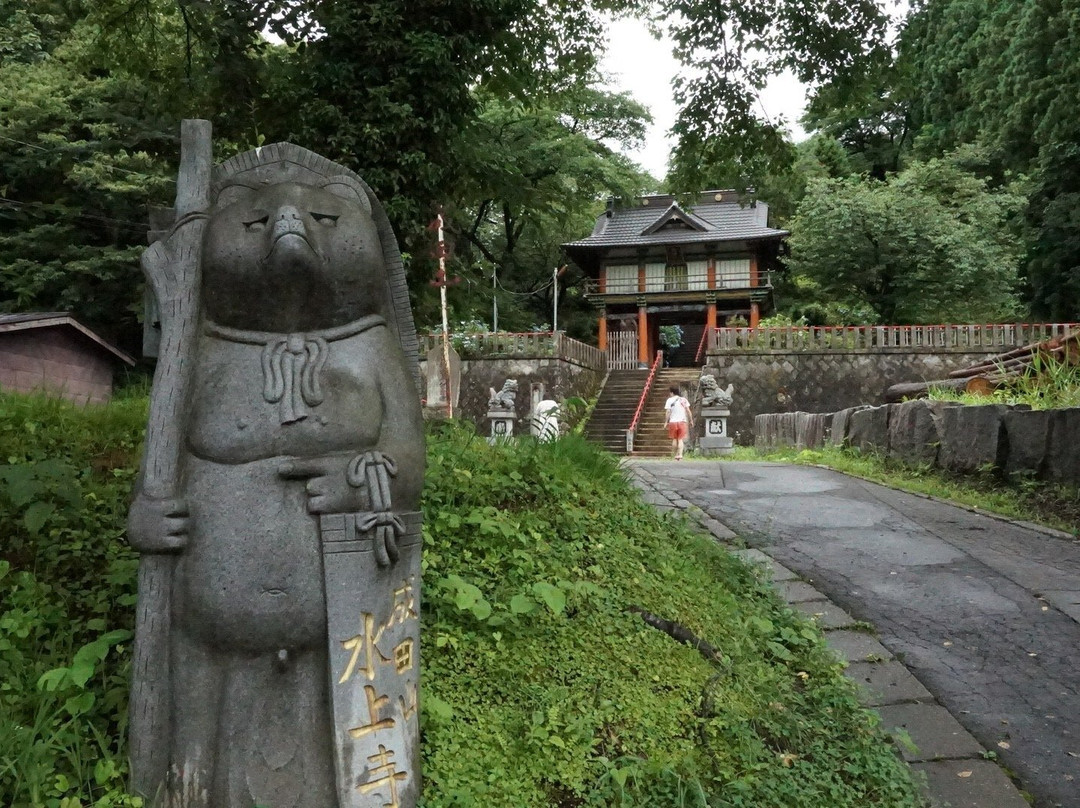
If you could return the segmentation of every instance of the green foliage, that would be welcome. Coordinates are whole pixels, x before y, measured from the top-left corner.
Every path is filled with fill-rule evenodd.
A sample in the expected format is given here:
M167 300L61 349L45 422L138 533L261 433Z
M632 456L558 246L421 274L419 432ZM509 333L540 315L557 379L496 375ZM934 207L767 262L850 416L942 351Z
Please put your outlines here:
M18 808L26 806L56 808L88 804L108 808L135 808L142 802L125 794L128 669L135 596L136 559L121 539L138 443L146 414L145 398L81 411L68 403L3 394L0 398L0 523L5 538L0 554L0 803Z
M812 181L792 223L790 268L819 289L822 298L852 307L869 306L877 323L994 322L1016 314L1017 265L1022 248L1018 237L1010 229L1010 223L1022 206L1024 197L1008 189L994 189L963 167L964 154L916 164L883 182L861 177Z
M449 212L451 235L456 239L455 262L458 272L476 292L464 304L489 315L492 295L498 299L500 329L520 332L539 319L551 319L553 291L552 270L565 262L560 244L590 231L606 197L636 195L650 187L650 180L626 158L614 151L612 141L628 146L640 141L651 116L626 94L605 92L592 82L521 101L483 90L476 94L480 105L476 119L464 130L455 148L462 173ZM580 277L577 267L560 279L560 327L580 339L594 338L595 312L575 287ZM458 292L456 310L464 309Z
M675 81L675 100L682 106L674 128L680 140L673 156L673 185L680 190L694 191L709 187L757 185L766 175L782 173L795 157L782 131L783 121L763 120L757 96L769 77L789 69L802 81L815 86L827 80L842 89L887 61L888 54L883 45L887 18L879 4L871 0L812 2L805 0L738 0L720 5L706 0L677 0L665 4L661 13L676 44L676 55L688 70Z
M858 703L816 630L778 601L765 580L711 542L644 505L625 480L616 459L578 438L491 447L464 426L441 424L430 437L425 512L422 723L426 805L608 806L913 806L919 803L904 767ZM17 808L138 807L140 801L125 794L127 682L135 587L135 559L122 540L123 522L147 401L133 395L104 408L79 409L62 402L3 395L0 399L0 516L6 538L0 568L0 803ZM630 605L676 621L722 650L711 660L642 622Z
M1033 316L1066 321L1080 317L1080 288L1075 269L1080 259L1080 228L1075 221L1080 154L1075 145L1080 129L1074 100L1080 90L1080 76L1076 56L1080 42L1080 8L1074 2L1049 3L1038 0L923 0L915 4L903 24L892 61L866 73L856 84L828 84L818 90L805 119L810 128L840 139L851 156L853 168L881 179L915 156L925 159L942 156L963 145L977 145L988 158L974 171L994 188L1006 182L1009 171L1030 175L1034 183L1027 190L1025 246L1027 250L1023 299Z
M1004 386L996 390L989 396L976 395L931 387L928 396L936 400L958 401L968 404L984 404L993 403L1025 405L1035 410L1080 407L1080 364L1072 363L1050 356L1034 354L1030 369L1022 375L1006 379Z
M815 630L777 602L766 584L716 545L641 503L618 469L616 459L571 436L546 445L526 440L493 448L466 428L444 424L431 438L425 507L424 758L425 806L476 805L691 806L918 805L902 767L860 710ZM638 619L630 605L674 620L721 649L720 659L709 660Z

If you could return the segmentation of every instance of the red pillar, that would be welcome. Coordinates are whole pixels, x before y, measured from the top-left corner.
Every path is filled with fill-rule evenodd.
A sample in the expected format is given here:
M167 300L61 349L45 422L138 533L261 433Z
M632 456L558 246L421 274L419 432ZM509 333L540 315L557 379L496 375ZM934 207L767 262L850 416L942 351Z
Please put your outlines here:
M598 322L598 349L601 351L607 351L607 324L606 309L601 312Z
M750 317L749 328L758 328L760 317L759 304L753 301L750 306Z
M715 302L709 302L707 308L707 330L711 331L717 327L717 306Z
M647 366L651 364L649 355L648 336L648 323L646 309L645 305L640 305L638 309L638 343L639 363L643 364Z

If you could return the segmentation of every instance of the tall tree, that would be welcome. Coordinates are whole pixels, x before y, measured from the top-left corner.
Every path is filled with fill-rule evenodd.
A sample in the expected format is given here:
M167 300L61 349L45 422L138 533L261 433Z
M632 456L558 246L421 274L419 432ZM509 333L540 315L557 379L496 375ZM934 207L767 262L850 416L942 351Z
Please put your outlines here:
M650 117L644 108L624 93L610 93L593 85L554 93L523 103L488 92L482 92L480 114L459 140L457 160L464 169L456 204L450 209L458 242L457 258L463 274L479 282L494 275L501 287L502 326L519 329L550 320L553 291L552 270L562 262L560 243L589 232L606 196L634 196L647 188L651 178L612 148L615 143L630 147L641 140ZM573 285L574 275L563 278L562 285ZM561 320L561 325L573 327L571 320Z
M915 164L885 181L857 177L812 181L792 223L790 269L818 286L823 300L842 302L852 307L869 306L880 323L988 322L1015 316L1017 309L1018 264L1021 253L1020 242L1010 231L1023 204L1023 195L1004 189L991 190L985 182L964 169L961 156Z
M661 15L677 46L676 54L686 69L676 82L675 97L681 107L674 129L679 141L673 157L673 183L682 190L698 190L715 177L733 177L749 184L758 183L766 173L779 173L796 158L778 121L767 120L760 112L758 97L769 77L790 69L802 82L815 85L829 81L840 90L889 60L884 43L887 18L877 1L867 0L675 0L664 5Z

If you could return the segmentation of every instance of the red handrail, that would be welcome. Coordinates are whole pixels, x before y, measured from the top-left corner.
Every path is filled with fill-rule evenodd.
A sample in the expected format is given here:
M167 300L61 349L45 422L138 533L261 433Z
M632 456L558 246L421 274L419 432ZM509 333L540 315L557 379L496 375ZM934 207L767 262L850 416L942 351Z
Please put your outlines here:
M657 370L662 362L663 352L657 351L656 356L652 365L637 407L628 431L634 431L641 415L653 381Z
M695 363L700 363L703 351L705 350L706 341L710 330L707 326L703 331L695 357Z

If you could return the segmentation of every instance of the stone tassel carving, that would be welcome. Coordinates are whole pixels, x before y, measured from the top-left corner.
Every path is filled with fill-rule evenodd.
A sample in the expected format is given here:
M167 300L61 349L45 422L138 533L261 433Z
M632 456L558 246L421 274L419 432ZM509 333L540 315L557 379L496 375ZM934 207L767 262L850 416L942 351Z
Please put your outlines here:
M269 403L281 402L281 424L291 423L307 417L307 407L319 405L323 399L318 376L325 362L328 349L327 340L320 338L310 339L301 334L291 334L286 337L267 344L263 351L262 360L265 383L263 397Z

